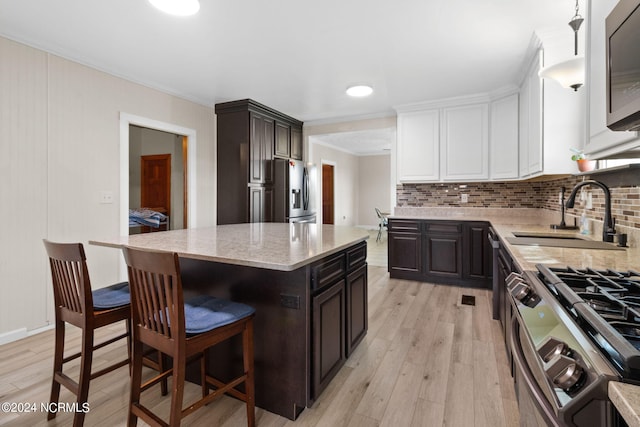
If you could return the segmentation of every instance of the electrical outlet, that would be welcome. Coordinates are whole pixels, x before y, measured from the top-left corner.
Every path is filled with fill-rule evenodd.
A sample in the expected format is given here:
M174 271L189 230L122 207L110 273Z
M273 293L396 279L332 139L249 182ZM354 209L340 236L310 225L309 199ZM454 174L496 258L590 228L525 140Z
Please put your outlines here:
M111 191L102 191L100 194L100 203L103 204L112 204L113 202L113 192Z
M593 207L593 200L592 193L590 190L587 194L586 199L586 204L585 208L588 209L592 209Z
M296 295L292 295L280 294L280 298L281 306L283 307L295 309L300 309L300 296Z
M461 194L461 203L468 203L468 196L470 195L466 194Z

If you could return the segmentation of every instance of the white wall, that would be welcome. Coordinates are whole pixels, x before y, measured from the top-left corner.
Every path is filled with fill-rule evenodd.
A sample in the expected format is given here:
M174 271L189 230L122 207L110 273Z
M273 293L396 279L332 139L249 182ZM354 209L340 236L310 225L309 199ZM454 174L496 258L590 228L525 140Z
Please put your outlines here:
M321 216L322 212L322 193L321 164L326 163L334 165L334 176L335 182L334 189L335 215L334 225L347 225L352 226L357 225L358 217L358 189L359 181L358 174L359 166L358 157L342 151L336 150L328 146L313 143L313 137L309 137L309 155L308 160L317 165L318 176L317 183L317 201L316 203L319 223L322 222Z
M359 186L358 190L359 198L359 206L358 225L370 227L377 227L378 223L378 218L375 212L376 206L383 212L391 213L391 205L389 195L389 183L392 182L390 172L391 162L390 155L376 155L372 156L361 156L358 158L359 162Z
M377 206L391 213L391 205L395 203L396 196L395 179L392 179L392 160L390 155L370 156L358 156L318 143L314 143L314 136L339 133L381 129L396 128L396 116L386 116L384 117L355 119L336 122L306 122L303 129L304 140L306 145L304 153L308 155L307 160L318 165L320 171L323 160L332 164L336 163L336 224L367 226L377 225L378 221L373 208ZM321 183L318 182L318 212L321 212ZM347 171L340 171L346 167Z
M196 130L198 142L196 193L198 226L214 225L216 221L215 121L213 108L199 105L125 80L0 37L0 160L3 179L0 185L1 215L4 231L0 249L0 343L4 334L43 327L54 319L48 266L42 242L43 238L60 241L82 241L85 245L93 287L102 287L117 279L119 262L122 255L117 250L87 245L88 240L119 235L120 172L119 161L120 113L127 113ZM101 191L112 191L114 204L100 204L99 198Z

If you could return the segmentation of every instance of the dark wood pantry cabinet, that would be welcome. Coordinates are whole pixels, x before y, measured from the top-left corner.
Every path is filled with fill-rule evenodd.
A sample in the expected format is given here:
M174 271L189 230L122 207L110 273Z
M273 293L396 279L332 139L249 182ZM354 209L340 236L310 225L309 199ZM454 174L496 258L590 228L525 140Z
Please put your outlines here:
M215 109L217 120L217 224L224 224L254 222L273 222L274 191L286 191L274 187L274 174L273 159L278 158L290 158L302 160L302 122L266 106L249 99L216 104Z

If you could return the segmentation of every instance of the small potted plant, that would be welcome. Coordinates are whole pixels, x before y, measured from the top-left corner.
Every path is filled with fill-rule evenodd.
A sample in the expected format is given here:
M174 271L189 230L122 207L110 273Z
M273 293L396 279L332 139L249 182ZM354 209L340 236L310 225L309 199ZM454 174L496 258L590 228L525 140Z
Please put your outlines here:
M577 162L578 168L580 172L585 172L594 170L596 166L596 160L589 160L582 150L579 150L574 148L570 148L570 151L573 152L571 159Z

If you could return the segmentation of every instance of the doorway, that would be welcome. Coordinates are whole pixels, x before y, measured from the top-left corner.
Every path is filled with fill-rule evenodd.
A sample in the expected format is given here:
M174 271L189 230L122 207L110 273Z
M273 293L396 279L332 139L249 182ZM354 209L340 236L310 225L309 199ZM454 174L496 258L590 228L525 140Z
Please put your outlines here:
M188 155L187 145L189 139L183 135L134 125L129 125L129 199L128 208L144 215L149 215L149 210L168 216L165 218L161 217L159 226L153 228L137 225L138 221L134 220L129 228L129 234L137 234L141 232L158 231L187 228L187 179L188 169L186 159Z
M334 165L326 164L322 164L322 220L323 224L328 224L332 225L335 223L334 218L335 203L334 198Z

